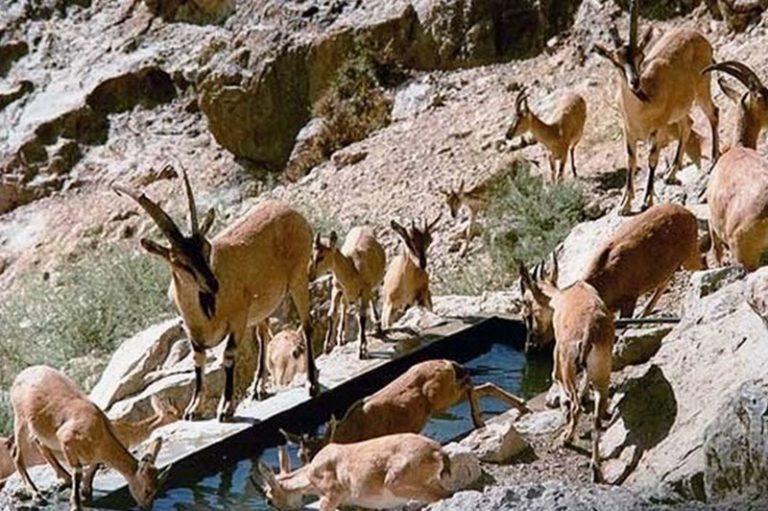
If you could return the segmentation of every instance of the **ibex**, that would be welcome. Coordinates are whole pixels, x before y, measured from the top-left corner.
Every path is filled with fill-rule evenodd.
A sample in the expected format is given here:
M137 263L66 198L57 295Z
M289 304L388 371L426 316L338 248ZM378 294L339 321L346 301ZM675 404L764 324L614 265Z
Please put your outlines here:
M722 259L723 244L729 248L734 259L749 271L759 268L761 258L768 248L768 163L756 150L758 138L763 128L768 127L768 91L754 71L740 62L728 61L711 66L707 71L721 71L737 78L748 89L742 94L728 85L722 80L718 81L727 96L738 104L739 112L735 138L735 145L724 154L713 169L707 190L710 215L710 231L715 259L719 265Z
M684 148L684 153L698 169L702 168L701 160L702 156L703 137L698 131L693 128L693 120L689 115L683 122L683 129L689 132L688 138ZM679 123L675 123L662 128L658 132L656 138L660 151L679 139L681 132Z
M226 339L224 355L225 383L218 411L219 421L231 420L234 410L235 357L238 343L246 342L246 327L249 319L255 323L262 322L275 311L286 294L290 295L299 315L304 334L309 390L310 395L316 395L319 390L311 344L311 327L308 268L312 249L312 229L304 217L286 204L270 200L261 202L210 241L205 237L213 222L213 209L199 225L194 197L186 172L182 166L182 173L190 214L191 236L184 236L168 214L144 194L132 189L118 186L115 190L132 198L153 220L170 244L168 248L145 238L140 240L143 248L151 254L158 256L168 263L172 277L170 293L183 320L194 351L195 371L195 385L192 399L183 417L190 421L203 413L205 351L218 345ZM239 374L244 379L250 379L253 374Z
M81 494L81 485L84 467L103 464L116 470L127 480L131 494L140 507L149 507L165 479L168 470L161 473L153 466L163 442L159 438L154 441L140 460L136 459L118 438L110 420L71 380L56 370L45 366L35 366L23 370L16 378L10 390L10 398L14 414L15 466L25 484L37 500L43 500L27 471L24 444L34 442L44 458L58 474L69 474L57 460L63 459L72 470L71 510L82 509Z
M595 45L595 51L614 65L619 73L619 90L618 94L628 159L627 181L620 209L621 214L629 214L634 196L634 177L637 167L637 141L650 141L649 170L643 205L644 210L653 204L654 173L659 159L660 146L657 134L671 125L677 125L679 130L678 145L673 165L666 179L667 183L677 183L676 174L682 164L682 155L689 136L690 128L686 120L694 102L703 110L710 123L712 138L711 158L714 164L718 156L718 131L719 113L711 98L709 76L701 72L714 61L712 46L703 34L690 28L677 28L667 33L656 42L646 55L645 50L653 34L649 28L638 41L638 9L637 0L632 0L629 43L624 46L614 26L610 32L618 48L611 51L600 45Z
M359 359L367 358L367 341L366 336L367 316L369 308L375 325L380 329L380 323L376 310L375 300L378 295L378 288L384 276L386 261L386 255L384 249L376 239L374 231L369 227L354 227L348 234L340 250L337 244L337 235L335 231L331 232L327 246L323 243L318 233L315 239L312 260L312 268L311 273L321 275L331 271L333 278L331 305L329 316L329 325L325 340L325 352L330 353L334 345L335 331L338 325L338 343L342 344L345 334L347 303L356 303L358 308L358 323Z
M574 178L577 178L574 150L582 136L587 114L587 108L585 100L579 95L574 93L566 93L558 100L549 122L544 122L528 106L526 89L519 92L515 102L516 117L505 135L508 140L530 131L536 140L546 146L549 152L550 177L552 182L563 179L566 164L570 155L571 168Z
M661 204L653 207L624 223L597 251L583 274L583 280L596 289L610 311L620 311L621 317L628 317L632 315L639 297L649 291L655 291L642 312L643 316L651 312L674 274L681 267L690 270L698 270L704 266L699 250L696 217L684 207L676 204ZM521 290L523 298L523 314L527 327L526 349L530 350L543 347L554 339L552 319L553 311L549 301L536 294L521 280ZM550 269L549 282L557 282L557 269Z
M443 214L439 214L431 223L424 219L423 227L417 227L415 222L411 221L411 227L407 229L394 220L391 221L391 227L403 242L402 252L391 260L384 277L383 294L382 328L388 328L392 325L395 314L408 307L415 304L432 310L432 301L429 286L429 276L426 270L427 264L427 250L432 242L431 233Z
M319 506L320 511L334 511L345 505L371 509L384 509L403 506L412 501L427 503L447 498L452 493L447 487L451 473L450 459L437 442L416 434L407 433L381 437L349 445L331 444L323 448L310 463L292 472L290 462L283 445L279 451L280 474L276 475L261 461L252 478L253 485L262 492L270 505L280 510L301 509L304 495L316 495L320 497Z
M581 402L578 381L578 373L586 369L587 383L591 386L594 397L594 405L592 429L592 449L591 466L593 481L599 482L603 479L600 467L599 446L602 416L606 413L611 370L613 342L615 334L613 316L595 289L584 281L578 281L566 289L559 290L553 280L534 281L524 265L520 264L521 283L541 302L547 302L552 309L555 340L553 378L560 388L562 395L561 406L565 411L567 424L561 440L565 446L572 441L581 410ZM556 269L556 260L553 255L553 265Z
M484 423L479 404L479 398L488 396L499 399L525 413L531 411L524 405L524 400L505 391L491 382L474 387L470 377L462 366L450 360L429 360L415 365L379 391L353 404L338 424L333 418L326 427L325 436L297 435L282 431L286 439L299 445L300 456L305 463L309 462L321 448L330 443L348 444L395 433L419 433L434 414L445 411L464 399L469 402L473 423L476 428L483 427Z
M151 398L151 404L154 413L144 419L133 421L123 419L111 421L112 427L118 440L129 449L137 446L148 438L155 429L179 420L181 416L180 411L171 403L153 394ZM12 450L16 444L13 438L0 438L0 488L8 477L16 471L13 459ZM25 441L19 448L23 449L24 462L26 467L35 466L45 464L46 460L34 442ZM88 501L91 497L93 479L100 466L92 464L85 469L82 482L82 494ZM61 471L58 476L66 481L70 478L69 474Z
M305 365L305 347L301 336L301 332L296 330L283 330L274 336L269 343L267 357L270 375L274 384L278 386L284 386L288 385L292 382L296 375L303 372Z

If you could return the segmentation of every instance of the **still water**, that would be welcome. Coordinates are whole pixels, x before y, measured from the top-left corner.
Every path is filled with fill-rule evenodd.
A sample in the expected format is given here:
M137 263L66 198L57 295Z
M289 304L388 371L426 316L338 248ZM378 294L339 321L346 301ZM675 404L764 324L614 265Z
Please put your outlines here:
M250 460L245 460L233 465L230 469L203 479L194 486L169 490L155 501L154 510L270 510L251 484L249 478L254 462ZM511 393L528 398L546 390L549 386L551 367L546 359L527 360L522 353L510 346L502 343L494 343L488 352L464 364L472 376L473 383L477 385L487 382L493 382ZM441 415L432 418L422 433L441 442L446 442L464 434L472 428L468 404L465 400ZM481 400L481 407L486 418L506 411L505 405L491 398ZM277 449L271 448L262 452L261 459L276 470L277 464ZM294 466L298 466L295 449L290 449Z

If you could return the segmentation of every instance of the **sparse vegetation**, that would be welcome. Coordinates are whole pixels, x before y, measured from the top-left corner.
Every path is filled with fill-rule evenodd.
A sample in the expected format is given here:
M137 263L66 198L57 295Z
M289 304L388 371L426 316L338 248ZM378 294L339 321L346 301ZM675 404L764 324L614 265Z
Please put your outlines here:
M110 249L93 254L78 262L66 265L49 278L34 277L0 305L0 389L7 389L18 372L26 366L44 363L56 367L61 367L72 358L85 355L108 356L121 340L152 324L172 311L166 292L169 276L162 263L136 251ZM2 415L7 408L0 393L0 433L7 432L6 418ZM71 375L82 384L88 375Z

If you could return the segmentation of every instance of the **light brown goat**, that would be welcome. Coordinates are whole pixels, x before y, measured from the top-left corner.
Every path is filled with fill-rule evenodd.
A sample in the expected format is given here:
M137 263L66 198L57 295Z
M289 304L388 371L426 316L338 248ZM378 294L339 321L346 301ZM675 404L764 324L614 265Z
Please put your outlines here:
M305 349L300 330L283 330L277 334L269 341L267 357L270 375L274 384L278 386L285 386L290 384L294 379L296 375L304 372L305 362Z
M367 316L369 308L376 327L381 329L375 303L379 286L383 280L386 264L386 253L376 238L374 231L369 227L356 227L351 229L340 249L337 245L337 235L335 231L331 232L328 244L324 244L318 234L315 239L312 260L312 274L321 275L331 271L333 277L331 307L329 313L329 325L325 340L325 352L329 354L334 345L336 330L338 325L338 344L342 343L345 337L345 331L347 307L348 303L356 303L358 310L358 327L359 359L367 358L367 345L366 334Z
M451 461L438 442L416 434L397 434L348 445L332 444L324 447L310 463L295 471L291 471L290 461L284 449L279 450L281 473L276 476L269 467L260 462L257 471L252 478L255 487L261 491L270 505L280 510L299 509L303 507L302 500L305 495L316 495L320 497L319 506L320 511L334 511L344 506L372 509L385 509L402 506L414 501L428 503L449 497L452 492L446 488L451 474Z
M205 351L218 345L226 339L224 357L225 383L218 411L219 421L230 420L234 412L235 361L239 343L245 345L247 322L260 323L274 312L288 293L291 297L300 317L305 339L309 395L315 395L319 390L313 354L310 348L311 326L308 268L311 259L312 233L310 225L302 215L284 203L269 200L261 202L210 241L205 237L213 222L213 209L199 225L195 202L186 171L181 167L190 213L191 236L185 237L169 215L143 193L123 187L115 187L116 191L132 198L147 212L170 243L168 248L145 238L140 241L144 249L168 262L172 277L170 294L183 320L195 354L195 385L192 399L183 416L189 420L200 417L203 411ZM237 377L239 381L249 381L253 376L252 371L241 370ZM266 353L262 344L259 352Z
M494 397L507 403L524 413L530 412L522 399L507 392L490 382L474 387L468 373L461 365L449 360L429 360L412 366L409 370L375 393L354 403L338 423L333 418L326 428L325 436L298 435L282 432L288 440L298 444L302 460L306 463L323 447L331 442L346 444L396 433L419 433L435 413L443 412L464 399L468 399L474 427L482 427L484 423L479 404L480 397Z
M567 93L560 97L548 122L541 120L528 106L527 95L524 88L518 95L515 102L516 116L506 135L507 140L530 131L537 141L545 145L549 152L550 178L552 182L564 179L564 171L567 161L570 155L571 167L574 178L577 177L574 151L582 136L586 119L587 111L586 101L579 95L574 93Z
M433 306L429 286L429 276L426 270L427 264L427 250L432 242L431 232L441 217L441 213L430 223L425 219L421 228L416 226L415 222L411 221L411 227L407 229L394 220L391 221L391 227L401 239L403 243L402 252L391 260L384 277L383 294L382 328L389 328L392 324L396 313L412 305L419 305L431 311Z
M699 250L696 217L684 207L676 204L664 204L655 206L627 221L598 249L583 275L583 281L594 287L610 311L620 311L622 318L632 315L639 297L650 291L655 291L641 314L646 315L652 310L674 274L681 266L689 270L701 270L703 263ZM526 349L540 348L550 343L554 338L552 319L553 312L548 300L542 300L540 295L532 294L529 287L523 286L523 313L527 327ZM551 270L549 281L557 282L557 271Z
M552 280L534 281L522 263L520 269L522 285L535 295L539 301L546 301L553 310L554 335L556 340L554 353L553 380L559 385L562 397L561 406L565 411L567 424L561 440L565 446L572 441L581 410L581 394L578 389L578 373L586 368L587 383L592 387L594 398L591 468L594 482L599 482L603 479L600 467L599 446L602 417L607 409L612 359L613 342L615 334L613 316L595 289L584 281L579 281L560 291Z
M712 172L708 187L708 202L710 213L710 231L715 259L719 265L722 259L723 245L729 248L734 259L749 271L757 270L763 255L768 249L768 162L756 151L757 141L762 129L768 126L768 91L754 71L742 63L731 61L715 64L708 70L718 70L732 75L748 88L743 95L720 80L721 87L728 97L738 104L739 111L735 137L735 145L720 158Z
M650 207L653 203L654 174L659 160L660 145L658 141L658 133L671 125L678 125L678 146L673 165L666 179L667 183L677 183L676 173L681 168L683 151L686 146L690 130L686 120L694 102L703 110L710 123L712 138L711 158L714 164L718 156L718 131L719 113L711 98L710 78L702 71L713 62L713 50L707 38L696 30L684 27L671 30L660 38L645 55L645 48L652 37L652 30L647 30L638 42L638 1L632 0L631 5L630 34L628 45L623 45L615 29L610 30L617 48L611 51L599 45L595 45L596 52L610 61L618 69L619 81L618 99L623 120L623 128L628 158L628 168L625 192L620 208L620 214L630 214L634 194L634 177L637 167L637 141L650 141L649 170L643 205L643 209Z
M37 500L43 500L27 471L24 445L34 442L45 459L58 474L70 475L58 460L62 458L72 471L72 490L70 502L72 510L81 510L81 484L83 467L104 464L114 469L127 479L131 495L141 507L148 507L163 484L165 473L159 473L154 464L162 443L159 438L155 440L140 461L134 458L117 436L110 420L71 380L56 370L45 366L35 366L23 370L16 378L10 390L10 398L14 414L14 437L15 441L14 458L16 469Z
M171 403L153 394L150 401L153 411L152 415L137 421L123 419L111 421L113 429L118 440L128 448L132 448L149 438L150 434L156 429L179 420L182 413ZM12 454L15 443L13 438L0 438L0 488L4 484L5 480L16 471ZM45 464L46 460L41 452L33 442L24 442L22 447L24 460L27 467ZM82 482L82 493L86 499L90 499L93 479L99 467L98 465L92 465L85 469ZM60 477L67 479L70 475L59 473Z

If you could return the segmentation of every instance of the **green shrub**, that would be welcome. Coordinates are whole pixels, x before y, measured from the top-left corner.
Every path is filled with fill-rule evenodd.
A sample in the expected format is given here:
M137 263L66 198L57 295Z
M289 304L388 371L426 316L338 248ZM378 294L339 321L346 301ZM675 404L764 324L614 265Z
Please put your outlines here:
M8 436L12 433L13 425L13 417L7 392L0 390L0 436Z
M574 225L583 219L584 199L582 189L571 181L555 184L545 183L540 176L532 175L528 166L516 161L505 179L500 180L492 195L486 218L485 238L494 266L511 278L517 275L517 260L532 264L546 257L563 240Z
M121 340L171 314L172 310L166 292L169 281L168 271L159 260L138 252L114 248L93 253L78 262L66 264L50 278L44 279L39 275L32 277L0 305L0 389L7 389L18 372L29 365L45 364L60 368L70 359L85 355L108 356Z

